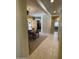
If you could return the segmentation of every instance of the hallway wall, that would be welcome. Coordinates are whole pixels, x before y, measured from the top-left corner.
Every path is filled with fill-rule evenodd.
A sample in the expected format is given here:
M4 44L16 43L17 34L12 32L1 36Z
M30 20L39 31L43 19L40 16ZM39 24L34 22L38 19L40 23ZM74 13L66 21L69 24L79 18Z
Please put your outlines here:
M29 52L28 43L28 39L27 35L28 37L27 30L28 29L26 25L28 24L26 20L26 24L25 22L26 18L26 13L25 15L26 11L26 0L16 0L16 57L18 58L22 57L20 58L25 58L29 56Z
M54 33L54 20L52 15L51 18L51 27L50 32L53 33Z
M58 59L62 59L62 13L60 16L59 27L58 34L59 46Z
M42 27L41 25L41 31L44 33L50 33L51 22L51 18L50 15L44 15L42 18L41 23Z

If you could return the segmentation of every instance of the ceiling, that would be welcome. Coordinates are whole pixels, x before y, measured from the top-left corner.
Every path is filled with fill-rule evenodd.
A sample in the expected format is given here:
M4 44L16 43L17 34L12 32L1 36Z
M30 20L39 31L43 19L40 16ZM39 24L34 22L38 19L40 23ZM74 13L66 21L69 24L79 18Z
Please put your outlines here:
M29 10L30 14L30 15L35 16L41 16L45 14L45 12L41 6L37 3L37 0L27 0L27 10Z
M29 10L30 14L30 15L35 16L41 16L46 14L47 12L47 11L52 15L56 14L60 14L62 9L61 10L62 6L62 0L54 0L54 2L52 3L50 3L50 0L32 0L27 0L27 10ZM39 3L40 1L41 1L41 2L47 10L46 12L45 10ZM52 13L55 11L56 11L56 13Z
M56 11L55 15L56 14L60 14L62 9L62 0L54 0L53 4L52 2L51 4L50 0L41 0L44 5L49 12L53 15L54 15L54 11Z

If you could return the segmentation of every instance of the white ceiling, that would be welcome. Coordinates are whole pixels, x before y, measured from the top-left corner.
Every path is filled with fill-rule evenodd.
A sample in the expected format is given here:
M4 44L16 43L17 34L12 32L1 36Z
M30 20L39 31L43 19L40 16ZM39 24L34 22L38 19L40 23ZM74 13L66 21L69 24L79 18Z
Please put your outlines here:
M38 0L39 1L41 1L47 10L46 12L44 9L45 8L41 8L43 7L39 5L37 1L37 0L32 0L27 0L27 9L29 10L30 14L30 15L35 16L40 16L45 15L47 11L52 15L54 14L53 11L56 11L56 15L57 14L61 13L62 8L61 10L62 6L62 0L54 0L54 3L50 3L50 0Z
M39 4L38 5L37 0L27 0L27 10L29 10L30 14L30 15L35 16L41 16L45 14L44 10L43 10Z
M51 4L50 0L41 0L44 5L47 9L53 16L54 13L52 12L56 11L56 14L60 14L62 9L62 0L54 0L53 4L52 2Z

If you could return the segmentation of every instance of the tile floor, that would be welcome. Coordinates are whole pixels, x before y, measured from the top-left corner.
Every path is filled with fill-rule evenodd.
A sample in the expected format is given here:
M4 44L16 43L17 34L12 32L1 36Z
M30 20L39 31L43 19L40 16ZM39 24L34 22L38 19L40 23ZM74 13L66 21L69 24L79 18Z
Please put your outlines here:
M34 40L29 40L29 44L30 48L29 46L29 52L30 54L34 52L32 51L36 51L34 50L45 40L47 36L41 33L39 33L39 38L38 38Z
M58 51L58 37L57 39L58 35L58 32L54 32L54 36L53 34L48 34L48 37L39 45L35 51L31 54L29 59L57 59Z

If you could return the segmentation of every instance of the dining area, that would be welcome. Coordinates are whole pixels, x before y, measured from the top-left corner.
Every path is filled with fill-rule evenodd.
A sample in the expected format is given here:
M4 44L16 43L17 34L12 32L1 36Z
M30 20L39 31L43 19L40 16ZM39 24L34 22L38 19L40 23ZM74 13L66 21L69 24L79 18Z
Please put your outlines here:
M47 36L42 35L41 32L41 22L40 24L41 20L39 19L38 21L36 17L31 16L27 16L28 26L28 36L29 48L29 54L32 54L33 50L34 52L35 50L46 37Z
M28 25L28 36L29 40L34 40L38 38L39 38L39 33L41 29L40 25L41 26L40 22L39 24L35 17L31 16L29 16L27 17Z
M32 30L28 30L28 36L29 40L34 40L38 38L39 38L39 31L37 30L34 29L36 28L32 28Z

